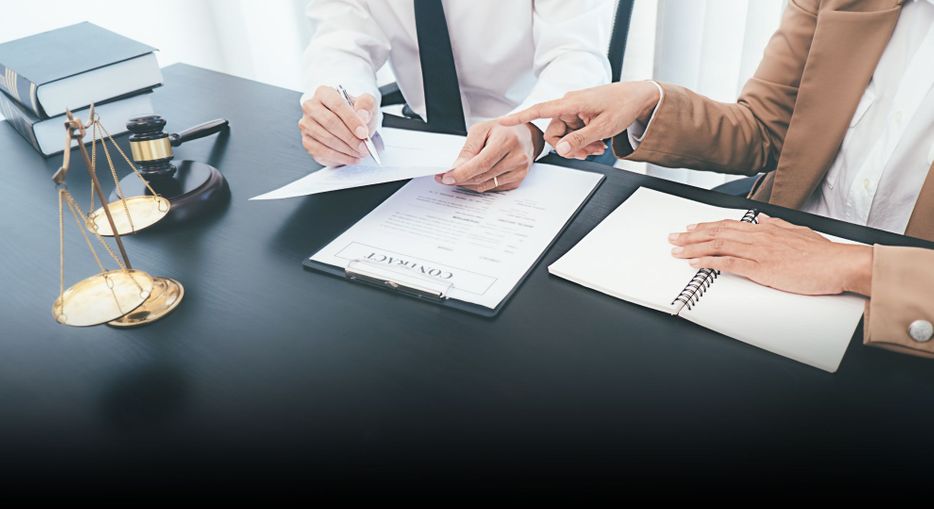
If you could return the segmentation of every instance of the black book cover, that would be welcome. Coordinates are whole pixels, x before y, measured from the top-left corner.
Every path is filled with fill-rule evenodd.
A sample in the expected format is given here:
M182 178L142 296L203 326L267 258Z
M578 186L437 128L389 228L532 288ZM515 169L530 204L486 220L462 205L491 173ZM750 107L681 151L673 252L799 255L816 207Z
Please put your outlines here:
M11 98L40 118L48 118L38 101L37 90L42 85L137 57L152 52L154 48L110 31L88 22L85 22L0 44L0 90L7 93Z
M0 90L0 113L23 138L35 149L45 157L47 157L61 153L65 143L51 152L43 151L36 134L36 124L47 121L60 120L63 127L62 134L64 141L64 124L67 116L61 115L48 119L43 119L36 116L30 111L5 93ZM126 94L98 104L98 106L104 105L142 94L151 93L152 89ZM80 117L84 116L88 109L84 108L72 112ZM114 136L119 135L115 131Z

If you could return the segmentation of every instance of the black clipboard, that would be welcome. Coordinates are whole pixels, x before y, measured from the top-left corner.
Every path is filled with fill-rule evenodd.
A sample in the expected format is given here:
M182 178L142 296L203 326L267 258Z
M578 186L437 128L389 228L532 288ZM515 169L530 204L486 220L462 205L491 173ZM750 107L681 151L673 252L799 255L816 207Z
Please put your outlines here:
M573 221L606 179L605 175L578 168L566 167L573 170L599 174L600 178L563 225L516 284L497 306L493 309L473 303L447 298L444 284L430 284L429 280L422 278L403 278L401 273L385 270L367 270L377 267L364 264L352 264L345 269L340 267L312 260L311 255L303 260L303 267L307 270L320 272L354 282L408 296L426 302L489 318L497 316L506 304L536 268L558 239Z

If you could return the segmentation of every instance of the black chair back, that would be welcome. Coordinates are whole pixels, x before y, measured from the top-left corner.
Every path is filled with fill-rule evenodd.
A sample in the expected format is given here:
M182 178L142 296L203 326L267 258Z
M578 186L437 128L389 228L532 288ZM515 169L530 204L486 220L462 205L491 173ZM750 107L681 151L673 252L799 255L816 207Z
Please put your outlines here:
M621 73L629 32L634 4L634 0L619 0L617 5L608 52L608 57L611 67L611 73L612 81L616 82L620 81Z

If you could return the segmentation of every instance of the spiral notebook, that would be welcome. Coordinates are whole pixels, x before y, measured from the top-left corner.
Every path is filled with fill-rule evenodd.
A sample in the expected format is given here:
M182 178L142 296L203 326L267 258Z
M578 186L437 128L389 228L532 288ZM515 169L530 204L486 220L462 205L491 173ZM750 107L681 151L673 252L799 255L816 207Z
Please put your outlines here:
M573 248L548 268L550 273L608 295L683 318L740 341L830 372L836 371L863 313L865 299L858 295L806 296L784 292L760 285L745 278L708 269L693 269L685 260L674 258L667 238L670 233L683 231L688 224L732 219L755 222L758 212L716 207L641 187ZM837 241L849 242L842 239L827 237Z

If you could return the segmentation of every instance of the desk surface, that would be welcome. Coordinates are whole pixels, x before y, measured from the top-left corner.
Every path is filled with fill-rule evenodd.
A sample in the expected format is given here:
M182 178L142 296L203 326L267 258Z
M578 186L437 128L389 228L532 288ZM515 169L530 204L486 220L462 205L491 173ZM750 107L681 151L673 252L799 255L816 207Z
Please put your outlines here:
M51 176L61 159L42 160L6 123L0 123L0 197L2 301L0 315L0 443L4 479L81 481L86 487L121 481L124 485L217 482L241 479L305 482L367 478L389 480L525 479L634 480L663 476L681 483L731 476L733 483L771 483L794 472L793 483L912 480L928 477L934 445L934 363L861 345L858 331L837 374L829 375L680 320L593 292L548 275L546 268L641 185L725 206L744 206L744 200L586 163L575 165L608 174L606 181L496 319L483 319L301 269L301 260L323 246L401 186L397 183L276 202L248 202L247 198L297 178L313 168L296 131L299 93L183 65L165 68L165 85L153 98L172 132L221 115L232 121L229 136L191 142L177 149L177 158L206 161L222 169L232 188L231 204L217 215L175 229L145 232L125 241L136 267L183 281L188 294L179 309L165 320L134 330L57 326L48 311L58 292L57 210ZM925 245L918 241L766 206L764 211L858 240ZM74 228L67 234L67 282L96 271ZM87 200L87 174L81 166L70 174L70 186L79 200Z

